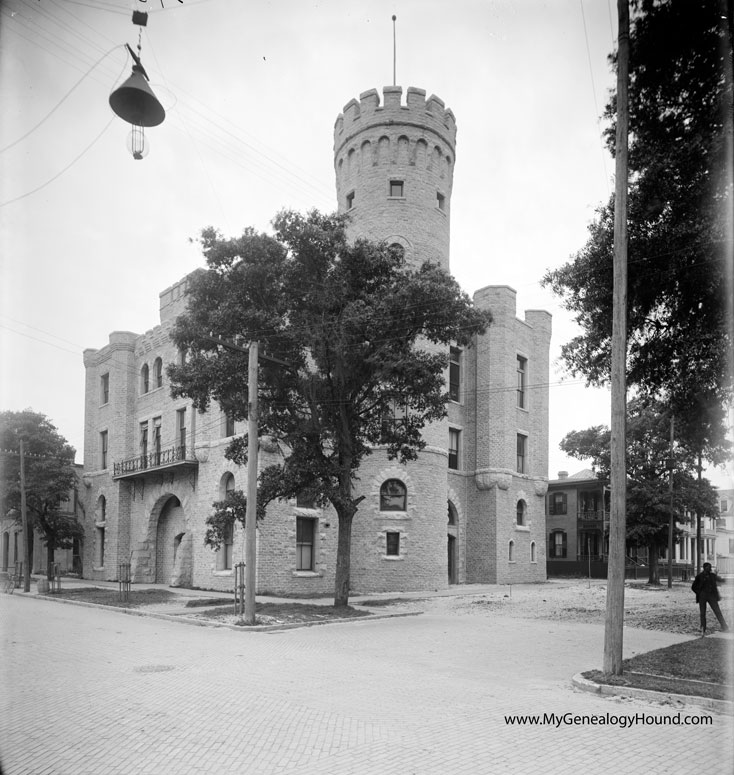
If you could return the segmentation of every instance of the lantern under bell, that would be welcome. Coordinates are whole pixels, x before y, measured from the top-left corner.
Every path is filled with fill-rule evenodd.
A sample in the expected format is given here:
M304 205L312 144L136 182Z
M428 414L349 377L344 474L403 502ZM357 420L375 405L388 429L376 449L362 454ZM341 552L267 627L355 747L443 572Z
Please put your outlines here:
M125 121L135 126L146 127L153 127L162 123L165 118L165 110L154 94L147 81L140 66L136 64L132 69L132 74L122 85L110 94L109 103L113 111Z

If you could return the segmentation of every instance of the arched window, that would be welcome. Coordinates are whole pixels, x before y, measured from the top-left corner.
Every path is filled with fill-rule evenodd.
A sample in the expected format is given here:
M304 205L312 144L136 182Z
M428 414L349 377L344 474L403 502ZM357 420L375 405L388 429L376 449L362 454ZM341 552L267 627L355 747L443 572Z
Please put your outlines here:
M508 560L509 562L513 562L515 561L514 552L515 548L515 544L513 540L510 540L508 546Z
M105 563L105 549L106 527L106 500L105 496L100 496L97 503L95 533L94 566L97 568L103 568Z
M144 364L141 370L141 393L144 394L149 392L149 368L147 364Z
M518 526L522 526L526 524L526 503L523 499L519 499L517 503L516 512L516 521Z
M456 509L452 502L448 500L448 525L453 526L457 525L457 516Z
M535 563L537 562L536 555L536 544L533 540L530 545L530 561L531 563Z
M162 387L163 381L163 368L162 359L159 357L155 359L153 371L154 377L154 388L158 388Z
M232 569L233 563L234 522L224 527L222 543L219 551L218 551L216 567L218 571L227 571ZM235 480L234 476L231 472L227 472L222 476L219 487L221 500L225 500L228 496L235 488Z
M228 493L234 491L235 487L235 482L234 475L230 472L226 472L220 480L219 491L220 500L223 500L227 498Z
M402 260L405 255L405 250L404 246L397 242L394 242L389 245L390 250L394 252L397 257Z
M403 482L397 479L388 479L382 485L380 491L380 511L406 511L407 507L407 490Z

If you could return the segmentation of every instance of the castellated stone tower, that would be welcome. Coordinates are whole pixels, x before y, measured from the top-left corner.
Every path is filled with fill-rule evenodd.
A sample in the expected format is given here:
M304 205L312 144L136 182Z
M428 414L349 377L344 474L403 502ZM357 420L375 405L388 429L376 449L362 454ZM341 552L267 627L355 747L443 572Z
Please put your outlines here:
M383 89L383 103L375 89L361 93L359 101L351 100L336 119L334 133L334 159L339 213L349 213L348 238L364 238L403 246L408 264L416 267L429 260L449 271L450 207L455 156L456 124L452 113L435 95L427 99L425 90L408 87L406 104L402 104L403 88L389 85ZM447 476L449 453L449 421L433 422L422 431L426 446L415 462L404 467L377 450L360 468L360 480L366 499L360 507L360 519L355 521L352 536L353 549L352 588L415 589L446 586L448 577L446 572ZM379 502L380 486L387 480L399 480L406 487L407 501L404 513L388 512L367 505ZM390 535L401 547L396 555L386 555L381 547Z
M426 260L437 261L444 269L449 270L450 206L455 157L456 125L453 113L445 108L443 101L432 95L427 101L425 90L412 87L407 88L407 104L401 104L403 87L389 86L383 88L383 105L376 89L369 90L347 103L335 122L334 149L338 211L351 214L350 236L401 244L409 261L420 264Z

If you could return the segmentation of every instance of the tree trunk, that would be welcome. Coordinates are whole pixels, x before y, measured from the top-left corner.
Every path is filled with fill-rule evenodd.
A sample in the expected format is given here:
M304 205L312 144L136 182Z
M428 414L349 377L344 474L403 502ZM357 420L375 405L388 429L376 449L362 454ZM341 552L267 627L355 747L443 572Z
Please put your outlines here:
M660 585L659 570L659 551L657 546L650 546L648 551L649 571L648 584L656 586Z
M338 512L338 540L336 566L334 607L346 607L348 603L350 587L351 534L354 512L344 513Z
M47 577L50 582L53 577L53 569L55 554L55 548L53 542L49 540L47 544Z

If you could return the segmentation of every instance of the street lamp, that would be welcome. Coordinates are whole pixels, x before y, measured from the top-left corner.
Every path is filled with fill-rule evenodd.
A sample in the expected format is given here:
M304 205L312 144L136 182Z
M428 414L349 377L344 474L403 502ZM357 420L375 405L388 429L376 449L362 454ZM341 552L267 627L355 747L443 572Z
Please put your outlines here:
M145 157L149 151L144 134L144 128L157 126L165 120L165 110L154 94L148 83L148 76L139 58L127 44L125 44L135 63L130 76L124 83L110 94L109 103L116 115L132 125L132 130L128 138L128 148L134 159L139 160Z

